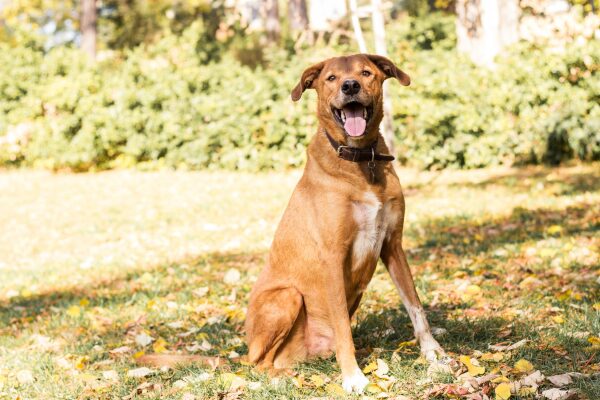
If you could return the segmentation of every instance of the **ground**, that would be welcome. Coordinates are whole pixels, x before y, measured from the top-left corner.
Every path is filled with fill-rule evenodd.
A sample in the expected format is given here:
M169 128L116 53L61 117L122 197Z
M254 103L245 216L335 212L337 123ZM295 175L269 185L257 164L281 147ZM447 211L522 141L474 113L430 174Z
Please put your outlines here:
M299 365L294 376L272 379L237 361L216 370L200 366L187 366L165 371L137 369L136 360L142 353L183 351L229 358L246 353L242 330L249 290L263 264L276 226L300 172L257 174L213 172L149 172L119 171L90 174L56 174L34 171L0 171L0 330L0 399L122 398L225 399L304 398L341 396L339 370L333 358ZM368 397L441 398L488 394L490 398L507 398L507 383L521 382L510 398L530 398L556 386L547 380L527 385L521 380L538 370L546 376L574 372L584 373L566 387L591 400L600 398L600 267L600 164L553 169L537 168L428 173L399 169L407 204L405 244L419 292L440 342L463 369L450 373L428 373L415 345L409 319L384 268L379 266L352 326L359 360L371 382ZM480 378L481 385L468 389L471 375ZM499 376L486 384L482 377L492 372ZM516 345L514 350L489 345Z

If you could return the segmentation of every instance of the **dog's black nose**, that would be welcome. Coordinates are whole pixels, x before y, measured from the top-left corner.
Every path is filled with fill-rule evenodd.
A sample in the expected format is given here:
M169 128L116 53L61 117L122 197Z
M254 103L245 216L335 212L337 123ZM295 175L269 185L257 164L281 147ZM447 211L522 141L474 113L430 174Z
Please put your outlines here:
M354 80L347 80L343 82L341 89L343 93L347 95L351 95L355 94L359 92L361 87L358 81Z

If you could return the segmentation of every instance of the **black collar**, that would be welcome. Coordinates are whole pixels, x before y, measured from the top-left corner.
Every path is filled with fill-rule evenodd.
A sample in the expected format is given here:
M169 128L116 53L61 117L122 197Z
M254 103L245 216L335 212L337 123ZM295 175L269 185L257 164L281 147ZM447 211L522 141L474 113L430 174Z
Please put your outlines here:
M395 159L393 155L375 153L375 149L377 144L377 139L370 146L363 148L359 148L343 145L334 140L328 133L327 131L324 131L327 138L336 152L338 157L348 161L359 162L369 161L369 164L373 163L374 168L374 161L382 161L389 162Z

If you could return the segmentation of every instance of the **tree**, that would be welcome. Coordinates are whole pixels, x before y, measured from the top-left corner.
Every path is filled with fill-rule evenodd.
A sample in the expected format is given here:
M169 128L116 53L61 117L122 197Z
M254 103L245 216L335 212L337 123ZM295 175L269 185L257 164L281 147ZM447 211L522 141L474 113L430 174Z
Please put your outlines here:
M456 28L458 43L458 50L467 53L476 64L489 67L494 67L494 59L506 45L516 42L520 36L518 32L520 11L518 0L458 0L456 4L457 17L456 22Z
M279 18L279 11L278 0L264 0L264 7L263 11L265 20L265 28L269 41L275 42L280 38L281 28Z
M308 18L306 0L290 0L288 6L288 15L290 26L291 31L304 31L308 29L309 23Z
M82 33L81 46L82 50L88 54L91 59L95 59L96 55L97 24L97 17L96 0L82 0L81 5L81 35Z

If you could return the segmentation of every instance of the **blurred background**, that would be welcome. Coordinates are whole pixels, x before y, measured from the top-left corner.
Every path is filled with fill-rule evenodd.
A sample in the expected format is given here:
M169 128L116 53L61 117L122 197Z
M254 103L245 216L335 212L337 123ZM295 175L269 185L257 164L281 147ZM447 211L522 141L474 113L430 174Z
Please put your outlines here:
M324 58L362 51L386 54L411 76L414 84L407 88L388 83L389 118L384 125L384 133L402 164L420 169L475 168L500 165L557 164L570 160L600 160L600 21L598 0L371 0L286 1L270 0L152 0L0 0L0 166L27 166L55 170L88 171L126 167L192 169L262 170L295 168L303 165L306 146L316 128L313 92L294 105L288 95L305 67Z

